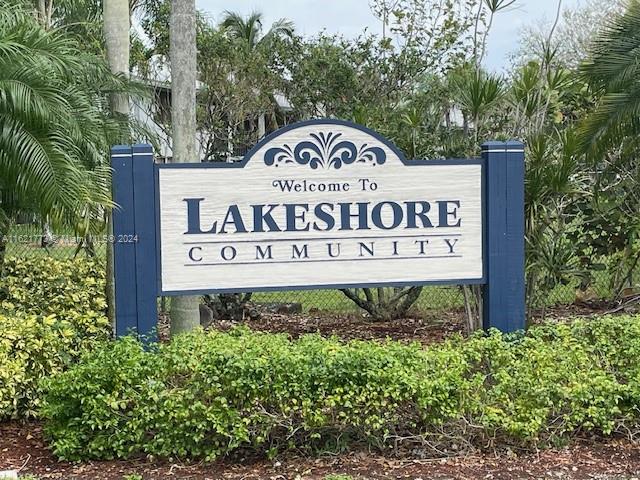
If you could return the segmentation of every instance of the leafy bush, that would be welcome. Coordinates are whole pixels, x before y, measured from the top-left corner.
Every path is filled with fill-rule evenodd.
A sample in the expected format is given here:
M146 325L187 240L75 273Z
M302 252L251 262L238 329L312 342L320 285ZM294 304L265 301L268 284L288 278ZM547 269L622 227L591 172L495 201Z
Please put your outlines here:
M40 379L59 373L93 346L99 340L109 338L109 323L105 315L104 283L99 265L86 261L60 261L46 258L28 260L7 259L0 294L0 419L8 417L35 417L41 401Z
M52 315L68 320L81 333L92 337L103 333L107 325L105 289L104 266L97 262L83 258L64 260L58 260L46 257L36 257L31 259L15 258L6 258L4 266L4 273L0 289L0 310L7 312L21 312L37 315Z
M42 415L46 420L45 430L55 453L64 459L127 457L142 453L163 456L215 458L247 450L270 455L287 448L344 448L356 442L382 447L405 441L436 450L511 443L541 446L581 431L608 434L623 425L631 428L640 416L640 368L634 361L640 352L640 317L616 318L535 328L525 335L479 334L466 341L458 338L428 348L391 342L341 341L309 335L292 342L282 335L255 333L241 328L231 332L195 332L177 337L173 342L147 351L131 337L104 345L73 368L47 381Z

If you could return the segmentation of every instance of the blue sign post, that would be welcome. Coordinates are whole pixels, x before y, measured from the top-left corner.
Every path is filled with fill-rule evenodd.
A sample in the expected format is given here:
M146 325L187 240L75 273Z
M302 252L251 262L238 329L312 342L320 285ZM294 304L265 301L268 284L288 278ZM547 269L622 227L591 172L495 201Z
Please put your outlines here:
M364 127L337 120L316 120L287 126L264 139L239 163L155 165L150 145L119 146L112 149L114 202L119 206L113 213L116 305L116 335L135 333L153 341L157 322L157 297L161 296L212 292L369 287L432 284L483 284L483 326L509 332L525 328L524 267L524 145L518 142L489 142L482 146L482 159L458 160L406 160L392 143Z
M524 238L524 144L520 142L488 142L482 145L482 157L485 163L485 207L486 223L485 260L486 282L483 287L483 325L485 329L496 328L504 332L516 331L525 327Z
M157 246L156 241L157 209L155 192L156 188L155 168L151 145L135 145L133 146L117 146L112 149L111 160L113 171L113 192L114 202L119 206L113 213L115 295L116 321L116 334L120 336L130 333L136 333L152 341L155 340L157 321Z

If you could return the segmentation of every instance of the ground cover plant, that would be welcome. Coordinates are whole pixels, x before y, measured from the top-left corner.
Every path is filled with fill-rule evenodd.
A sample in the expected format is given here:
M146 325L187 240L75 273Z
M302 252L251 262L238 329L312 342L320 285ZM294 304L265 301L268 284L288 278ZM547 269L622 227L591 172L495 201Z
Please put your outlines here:
M45 421L45 431L55 454L64 459L121 458L146 454L162 457L216 458L250 452L271 456L292 448L308 451L342 450L358 444L383 449L409 443L432 454L482 447L518 446L525 448L562 444L578 433L612 434L619 431L636 432L640 402L640 366L636 361L640 352L640 317L608 317L597 320L534 327L525 335L478 334L466 341L459 337L425 348L413 343L359 341L343 342L310 334L292 342L284 335L258 333L247 330L196 332L179 336L170 343L145 349L133 338L125 338L86 355L80 363L44 382L46 396L41 413Z

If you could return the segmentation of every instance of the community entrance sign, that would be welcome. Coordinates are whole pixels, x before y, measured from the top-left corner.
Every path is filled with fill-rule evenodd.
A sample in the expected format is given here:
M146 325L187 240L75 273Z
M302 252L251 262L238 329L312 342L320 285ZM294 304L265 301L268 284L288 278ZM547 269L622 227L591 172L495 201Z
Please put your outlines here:
M120 207L114 214L117 334L133 330L148 335L156 325L156 296L171 295L318 288L336 288L425 284L483 284L484 324L509 331L524 327L524 240L523 201L524 154L521 142L493 142L483 145L483 158L455 160L407 160L393 144L366 128L338 120L316 120L287 126L264 139L238 163L154 164L150 146L115 147L112 152L114 200Z
M158 168L160 264L161 289L164 294L199 293L214 291L252 291L258 289L340 287L437 281L465 282L482 280L482 161L406 161L394 146L370 132L341 122L322 121L284 128L248 154L242 163L170 164Z

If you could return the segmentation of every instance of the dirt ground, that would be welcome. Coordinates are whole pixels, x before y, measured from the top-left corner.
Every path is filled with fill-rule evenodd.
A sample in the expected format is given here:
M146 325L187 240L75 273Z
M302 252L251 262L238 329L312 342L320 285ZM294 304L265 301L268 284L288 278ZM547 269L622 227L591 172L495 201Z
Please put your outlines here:
M320 480L331 474L349 475L356 480L383 479L491 479L500 480L523 479L628 479L640 477L640 445L621 440L579 442L570 447L556 450L547 450L520 456L515 454L499 456L488 454L430 460L385 457L378 454L359 452L335 456L330 455L313 458L288 455L271 461L265 459L240 463L215 462L205 463L172 462L141 458L125 461L96 461L77 464L57 461L44 445L40 424L11 422L0 424L0 470L11 469L20 470L20 475L33 474L42 479L84 479L88 480L121 479L126 475L137 474L146 480L157 479L211 479Z

